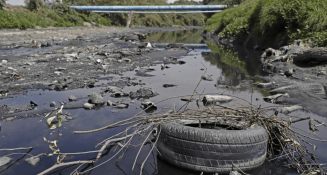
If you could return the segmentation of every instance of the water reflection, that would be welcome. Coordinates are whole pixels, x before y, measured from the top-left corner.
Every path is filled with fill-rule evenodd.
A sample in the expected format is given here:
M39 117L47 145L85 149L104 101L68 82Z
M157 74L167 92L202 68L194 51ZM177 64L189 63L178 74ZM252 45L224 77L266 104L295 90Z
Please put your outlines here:
M200 35L202 32L201 28L200 30L195 29L193 30L186 30L180 31L166 32L152 33L148 35L147 41L152 41L162 43L166 42L173 43L204 43L200 41L202 41L202 37Z

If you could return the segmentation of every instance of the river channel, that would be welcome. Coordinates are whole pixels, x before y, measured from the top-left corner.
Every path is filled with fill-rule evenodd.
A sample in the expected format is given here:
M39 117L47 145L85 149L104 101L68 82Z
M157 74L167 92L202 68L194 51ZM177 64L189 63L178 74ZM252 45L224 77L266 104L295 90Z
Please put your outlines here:
M250 85L256 82L266 82L261 77L266 76L260 65L259 58L262 52L240 46L235 49L227 48L218 45L212 41L204 39L201 35L202 29L180 31L151 33L146 40L157 44L159 49L165 52L164 48L158 43L187 43L190 52L180 58L186 64L170 64L168 68L162 70L160 64L151 66L155 69L141 76L134 71L127 71L121 76L116 74L112 75L100 76L96 85L107 84L111 82L117 82L124 77L136 77L137 81L145 83L144 87L150 87L160 94L149 99L154 103L169 97L192 94L196 88L197 93L216 93L221 92L242 98L246 98L254 104L268 105L263 101L263 97L270 95L267 90L258 89L255 85ZM50 130L44 121L40 122L43 116L37 116L21 119L9 118L1 122L0 141L0 149L5 148L34 147L30 150L0 151L0 156L8 155L13 160L8 164L0 168L0 175L6 175L37 174L52 166L56 162L57 156L48 157L44 155L41 160L35 167L23 162L30 155L13 153L26 153L34 155L42 153L51 153L48 143L44 141L44 137L51 141L57 138L57 133L49 134L54 130ZM104 99L114 101L121 100L129 104L128 108L118 109L111 106L106 106L95 110L75 109L65 109L63 113L68 113L73 119L63 123L60 129L61 135L58 142L61 152L82 152L96 150L95 145L103 140L124 130L126 127L120 127L108 129L98 132L86 134L73 134L73 131L80 131L96 129L131 117L141 111L141 101L127 97L117 98L105 94ZM6 105L12 107L16 107L28 104L32 101L37 104L37 109L53 109L48 106L51 101L68 101L70 95L77 96L79 103L86 103L88 99L84 97L93 92L99 93L103 91L103 86L92 88L87 88L63 91L35 90L28 90L26 94L20 94L12 98L7 98L0 100L0 105ZM83 165L79 170L88 171L84 174L113 174L117 175L134 174L131 169L139 147L131 147L125 152L125 156L117 163L118 156L105 163L111 157L117 152L117 144L105 150L106 154L93 165ZM191 172L169 165L158 158L158 153L154 150L144 165L143 174L160 175L186 174L199 175L201 172ZM259 168L248 173L253 174L269 174L273 175L282 174L292 175L298 173L293 169L286 167L286 161L282 158L274 161L267 161ZM180 108L186 103L179 98L167 100L158 104L158 110L165 108ZM318 147L314 152L319 158L320 163L327 161L326 143L310 141ZM140 174L140 167L151 148L151 143L144 146L136 163L135 174ZM97 153L78 155L68 155L64 158L64 162L95 159ZM291 114L304 117L309 116L326 123L326 118L302 109ZM59 168L48 173L59 175L63 174L68 175L78 167L77 165ZM327 141L326 127L321 127L316 134ZM309 127L307 122L298 122L293 125L306 131ZM137 86L126 86L122 89L126 92L135 91L141 87ZM204 72L207 77L212 78L213 82L203 80L198 84ZM199 108L195 102L191 102L187 108ZM192 44L203 44L199 47L193 47ZM173 87L165 87L164 84L173 84ZM227 87L234 87L226 92ZM80 47L77 43L74 47Z

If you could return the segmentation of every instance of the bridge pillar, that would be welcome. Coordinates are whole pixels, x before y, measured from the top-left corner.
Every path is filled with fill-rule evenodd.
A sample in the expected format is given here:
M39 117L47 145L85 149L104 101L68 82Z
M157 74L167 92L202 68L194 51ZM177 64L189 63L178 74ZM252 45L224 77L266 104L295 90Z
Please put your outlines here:
M126 28L129 28L130 25L132 20L133 12L134 11L130 11L130 14L128 14L128 19L127 23Z

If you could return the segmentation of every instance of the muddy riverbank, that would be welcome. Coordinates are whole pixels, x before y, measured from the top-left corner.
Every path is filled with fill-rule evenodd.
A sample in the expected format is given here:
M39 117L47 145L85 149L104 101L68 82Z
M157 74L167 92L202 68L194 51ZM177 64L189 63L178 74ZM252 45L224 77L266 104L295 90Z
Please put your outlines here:
M106 87L107 85L97 83L100 79L105 79L106 75L117 75L123 76L126 71L140 70L137 73L142 76L148 76L146 72L154 71L150 67L159 64L180 64L177 58L184 55L190 51L183 49L173 48L164 52L155 48L141 47L142 42L138 40L134 41L126 42L124 37L130 35L134 32L140 32L147 33L165 31L185 30L185 27L158 28L141 28L135 29L113 28L100 28L56 29L55 30L49 29L41 32L37 30L27 31L1 31L2 40L7 38L11 41L1 42L1 61L0 66L1 76L0 85L1 99L8 98L13 98L15 95L26 94L29 89L38 90L47 90L64 91L82 88ZM7 108L1 111L2 119L9 117L16 116L16 117L34 115L36 111L30 114L25 112L17 116L15 113L34 109L30 107L23 110ZM120 89L127 85L136 85L143 84L128 76L120 86ZM201 27L187 27L187 30L198 29ZM36 46L38 43L47 46ZM45 45L50 42L52 45ZM110 76L106 79L112 78Z
M256 59L263 53L259 51L242 49L236 50L219 46L212 42L201 37L202 29L188 30L149 33L146 42L159 45L154 48L147 48L139 42L125 40L130 33L122 34L112 34L109 39L105 34L95 41L83 40L81 36L58 45L36 48L31 47L3 48L1 55L5 58L1 68L1 78L3 90L1 102L1 114L0 148L34 147L30 150L2 151L1 156L11 157L11 162L0 167L0 174L37 174L51 167L56 161L56 156L49 157L43 156L38 164L33 166L23 161L31 155L38 155L44 153L52 153L44 139L51 140L59 139L60 152L71 153L99 150L99 146L94 148L99 142L125 130L128 126L106 129L99 132L84 134L74 134L75 131L85 131L100 128L122 120L128 119L141 112L149 100L154 103L173 96L192 94L197 86L197 93L223 93L234 98L243 98L263 108L270 104L264 101L270 89L261 89L252 84L256 82L265 82L264 78L267 74L260 68L260 61ZM124 152L125 156L116 164L118 157L109 161L110 157L116 154L119 145L114 144L106 148L98 161L93 164L83 165L78 171L90 174L102 174L107 171L116 174L130 174L134 159L138 152L138 148L131 147ZM185 171L158 160L158 153L154 150L149 157L143 168L143 174L199 174L201 173ZM275 161L267 161L259 168L249 174L285 174L292 175L297 174L295 170L285 166L287 160L279 159ZM44 114L65 103L63 111L63 121L59 136L50 129L45 121L40 122ZM150 116L152 112L157 112L165 108L174 108L178 109L185 105L187 98L174 98L157 104L157 108L147 111ZM72 154L63 158L64 162L83 160L96 160L97 153L76 155ZM141 164L151 149L151 143L144 145L140 154L134 172L139 174ZM326 118L313 114L306 110L298 110L291 114L306 118L308 114L315 119L326 123ZM320 142L314 143L317 147L316 152L322 164L327 158L323 149L326 145ZM54 170L49 174L71 174L78 166L68 166ZM188 47L176 48L166 48L168 43L184 43ZM187 107L191 109L198 109L205 106L192 100ZM293 125L300 128L308 128L307 123L298 122ZM316 135L325 139L324 133L327 129L322 127ZM224 105L232 106L238 103L236 99ZM144 142L138 138L133 138L132 143ZM205 78L198 84L205 70ZM279 105L278 112L282 109L285 105Z
M232 48L237 48L242 47L248 50L259 50L262 54L253 59L254 64L259 62L262 64L256 64L268 75L260 77L264 79L268 82L265 86L260 85L257 87L263 88L267 90L271 90L292 85L298 85L300 86L312 83L317 83L322 85L320 86L326 89L327 85L327 76L326 72L327 66L327 55L323 53L321 54L317 51L306 56L303 54L307 50L312 49L312 44L309 43L305 44L300 40L294 41L293 44L280 47L274 49L267 46L254 45L253 43L246 43L245 38L221 38L217 35L207 34L206 38L212 40L219 45ZM304 91L290 90L287 97L286 96L276 99L275 103L292 104L298 104L315 113L323 116L327 116L327 100L325 90L321 93L315 93L305 90ZM296 61L296 57L300 57L302 55L307 58L300 61ZM315 55L318 55L324 59L316 59ZM242 46L238 44L242 42ZM321 49L326 50L326 47Z

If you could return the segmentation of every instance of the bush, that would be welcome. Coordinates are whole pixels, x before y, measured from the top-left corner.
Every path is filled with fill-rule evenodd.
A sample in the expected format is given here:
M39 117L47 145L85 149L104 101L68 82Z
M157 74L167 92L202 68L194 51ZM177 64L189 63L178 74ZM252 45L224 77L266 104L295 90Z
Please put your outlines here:
M217 13L207 20L205 30L209 32L214 32L219 33L223 36L234 36L240 34L245 34L254 33L264 38L274 38L279 35L286 33L292 40L297 39L304 39L308 40L310 39L314 41L319 45L327 45L326 40L327 41L325 29L327 28L327 5L327 1L323 0L299 0L295 1L283 0L247 0L238 6L238 7L226 9L221 13Z
M11 12L0 10L0 21L1 21L0 25L0 29L11 29L15 28L24 29L31 28L35 28L35 26L47 27L53 23L53 21L43 16L33 13L27 12L29 13L23 12Z
M89 20L99 24L102 25L107 26L111 26L111 22L109 18L105 18L101 16L101 15L97 13L91 12L89 15Z

